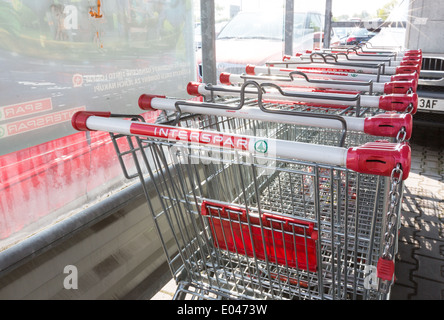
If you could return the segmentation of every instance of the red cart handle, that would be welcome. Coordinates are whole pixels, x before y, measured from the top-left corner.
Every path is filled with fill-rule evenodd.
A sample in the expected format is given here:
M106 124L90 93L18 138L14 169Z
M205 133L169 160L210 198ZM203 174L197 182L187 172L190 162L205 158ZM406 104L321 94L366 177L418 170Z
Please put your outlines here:
M409 56L404 56L402 59L402 61L416 60L417 61L420 63L422 63L422 56L418 55L407 55Z
M403 94L407 93L411 88L412 92L416 92L417 86L417 81L416 83L414 79L407 81L397 81L389 82L384 84L384 93L387 94Z
M410 65L403 65L396 67L396 74L407 74L416 72L419 73L421 68L421 65L417 64L414 64Z
M391 76L391 82L404 81L413 81L413 91L416 92L418 84L419 78L419 73L414 72L416 73L406 74L399 74Z
M403 172L402 179L407 180L411 166L411 149L408 143L390 143L387 141L368 142L362 146L349 149L347 155L347 168L358 172L386 176L391 176L393 169L397 167L400 163Z
M417 86L417 82L419 81L419 74L415 72L411 72L413 73L407 73L392 75L391 77L391 81L407 81L414 80Z
M404 60L400 62L400 66L408 66L416 68L416 71L419 73L421 70L421 61L419 60Z
M151 103L153 98L166 98L166 96L161 95L143 94L139 97L138 103L139 107L143 110L150 111L156 111L156 109L152 107Z
M379 100L379 108L383 110L389 111L393 111L402 112L409 111L412 115L416 114L418 106L418 95L415 93L411 94L394 94L381 96Z
M408 50L404 52L404 57L407 56L421 56L422 58L422 49L417 49L419 50Z
M111 112L88 111L87 111L79 111L74 114L71 120L71 121L73 128L79 131L91 131L86 125L86 120L91 116L107 117L108 119L111 115Z
M402 61L401 59L400 65L421 65L422 63L422 59L418 57L412 56L407 56L409 57L404 57Z
M222 72L220 75L219 79L222 84L231 85L230 78L230 73Z
M405 134L404 139L409 140L412 134L413 118L411 114L409 113L400 114L396 113L384 113L369 117L364 120L364 132L368 134L376 136L391 137L397 137L398 133L404 128Z

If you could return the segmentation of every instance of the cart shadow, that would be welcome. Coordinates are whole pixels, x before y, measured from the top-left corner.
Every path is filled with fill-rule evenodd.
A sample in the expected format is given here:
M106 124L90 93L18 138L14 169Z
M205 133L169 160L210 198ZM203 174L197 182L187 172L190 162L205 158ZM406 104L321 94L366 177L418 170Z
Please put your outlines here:
M444 269L444 200L442 196L422 187L405 186L401 215L401 227L399 231L398 252L396 259L396 279L391 296L391 300L405 300L442 299L444 291L444 278L442 273Z

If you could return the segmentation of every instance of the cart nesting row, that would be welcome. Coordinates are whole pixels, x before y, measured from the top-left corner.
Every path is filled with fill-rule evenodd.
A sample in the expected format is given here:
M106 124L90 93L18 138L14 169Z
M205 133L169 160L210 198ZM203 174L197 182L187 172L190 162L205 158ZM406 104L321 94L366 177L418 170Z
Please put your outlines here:
M333 51L322 51L283 58L285 66L276 74L277 62L261 67L248 66L243 75L221 74L221 84L213 85L191 82L186 89L189 94L201 96L200 102L143 93L138 102L143 111L163 110L156 123L145 123L142 116L114 115L108 112L78 112L72 119L73 127L80 131L95 130L109 131L126 177L140 179L171 271L179 286L175 298L230 299L388 299L394 278L394 264L404 181L409 176L411 151L408 141L412 132L412 119L417 107L417 70L401 68L404 61L415 61L422 58L420 51L381 51L359 47L335 55ZM344 68L360 68L353 78ZM387 74L398 67L396 78ZM157 203L162 210L154 210ZM332 67L343 69L333 72ZM301 64L308 69L298 69Z

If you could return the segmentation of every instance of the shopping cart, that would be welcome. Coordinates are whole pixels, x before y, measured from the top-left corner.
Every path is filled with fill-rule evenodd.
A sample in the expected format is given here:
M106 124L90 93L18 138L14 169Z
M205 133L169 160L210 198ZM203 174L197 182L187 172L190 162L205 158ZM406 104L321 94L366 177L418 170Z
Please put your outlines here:
M314 52L302 52L292 56L288 55L284 55L282 59L284 61L292 61L296 62L300 61L323 62L344 62L352 64L370 63L373 64L382 64L388 67L408 66L417 65L421 65L422 61L422 54L419 53L415 55L411 54L403 56L398 56L397 53L391 53L383 54L378 52L371 54L364 52L358 52L358 49L354 48L350 48L342 51L334 50L318 50Z
M414 60L409 60L403 61L397 66L388 65L388 62L374 61L361 61L339 60L331 54L332 58L330 59L321 54L317 53L316 55L320 55L323 60L314 60L316 59L306 60L298 59L282 61L273 61L267 62L267 65L276 67L277 66L284 66L299 70L308 70L320 69L324 71L335 71L339 70L344 72L353 73L359 73L381 75L394 75L398 74L420 72L421 65L416 63Z
M78 130L100 130L110 132L126 176L130 178L139 177L150 207L153 208L152 191L162 210L152 212L167 260L178 286L175 298L193 297L211 299L387 299L393 279L394 258L403 181L408 177L410 166L410 146L404 142L375 141L375 137L363 133L349 134L345 145L340 142L341 130L320 128L313 130L282 130L286 128L297 129L297 125L241 118L184 112L183 108L192 106L217 111L220 105L175 100L173 114L165 113L162 123L150 124L132 120L115 118L109 113L79 112L73 116L72 125ZM142 105L171 104L169 100L153 96L144 96ZM127 157L134 162L135 173L131 175ZM168 246L167 235L172 235L174 244ZM245 106L246 99L239 104L240 111ZM168 225L168 231L162 231L160 225Z
M309 50L297 54L297 55L302 54L302 55L320 52L321 53L337 53L344 54L342 53L350 54L353 58L366 60L371 59L380 60L384 58L388 58L393 61L408 60L410 57L414 60L418 58L422 59L422 49L412 50L402 50L401 48L391 47L381 47L373 46L370 42L366 42L358 45L347 46L343 46L331 48L325 48L318 50L313 51Z
M302 72L311 78L328 79L339 80L360 81L367 82L371 81L374 83L385 83L401 81L413 81L417 85L419 77L419 73L414 70L409 70L412 72L405 72L392 75L388 75L380 73L373 74L367 73L355 72L355 70L360 71L360 69L352 69L329 66L327 67L319 67L308 68L308 66L300 66L297 64L292 64L286 61L278 64L276 62L263 66L248 65L246 68L246 73L250 75L279 75L288 76L296 71L300 71Z
M422 63L422 53L418 51L392 52L371 52L373 53L364 52L358 53L357 48L351 48L344 50L336 49L327 49L310 52L300 53L294 56L284 56L281 61L268 61L265 66L247 66L246 72L253 75L258 73L279 74L286 74L293 71L301 71L309 74L314 77L320 77L339 80L345 77L351 80L379 82L386 83L394 81L413 81L417 84ZM272 70L268 70L264 67L275 68Z
M409 140L412 133L412 113L376 112L371 108L364 109L357 113L352 106L346 108L330 107L325 105L313 106L313 104L301 105L282 103L281 98L276 101L267 102L263 101L262 86L256 83L256 92L250 92L253 97L255 93L258 97L245 100L245 94L247 87L251 82L247 81L236 91L226 90L222 92L229 95L231 99L223 100L218 97L220 102L190 102L162 96L143 94L139 99L139 105L142 110L149 111L155 111L160 110L174 113L179 108L182 113L208 115L260 121L264 123L277 123L281 125L293 125L293 129L303 127L303 130L309 131L315 128L342 130L341 146L345 144L346 130L354 133L354 144L359 142L355 139L359 133L365 137L360 143L368 142L370 137L396 138L396 141ZM188 93L194 94L211 92L217 95L220 91L221 87L207 86L200 83L189 82ZM239 92L239 100L231 97Z
M187 89L188 94L198 96L204 96L206 99L213 100L217 97L249 97L257 97L259 93L261 99L268 102L289 103L295 106L300 105L310 106L314 108L319 107L318 111L325 108L354 110L357 116L362 116L368 111L375 113L380 113L388 111L401 112L416 113L418 104L418 95L412 91L405 94L386 94L382 95L362 94L359 92L332 92L321 90L307 91L309 90L297 91L286 88L282 88L274 82L264 83L249 80L237 87L233 86L205 84L196 82L192 82L188 84ZM254 89L245 90L244 87L254 83L256 84Z
M283 88L300 88L309 89L314 91L335 92L335 90L340 90L345 92L354 93L383 94L406 94L416 92L417 88L417 83L414 79L401 81L392 81L387 83L368 81L359 81L327 79L318 79L318 77L299 71L292 71L285 75L257 75L221 73L219 79L221 84L226 85L240 86L247 81L254 81L261 84L271 82Z

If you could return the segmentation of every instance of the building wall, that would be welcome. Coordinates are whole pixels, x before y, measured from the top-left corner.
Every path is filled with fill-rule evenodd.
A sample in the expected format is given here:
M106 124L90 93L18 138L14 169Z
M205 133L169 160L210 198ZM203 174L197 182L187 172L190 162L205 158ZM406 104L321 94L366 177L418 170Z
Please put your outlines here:
M73 300L77 299L88 300L111 299L140 299L147 298L161 288L162 283L171 278L171 274L165 260L165 256L154 225L145 197L139 194L130 199L126 205L106 217L55 245L47 244L50 248L44 252L34 256L0 277L0 299L29 300ZM77 288L71 288L74 283L72 267L77 270Z
M444 0L410 0L409 11L408 15L409 21L407 28L406 47L409 48L414 49L421 48L425 53L438 54L444 54L444 34L442 31L444 28Z

